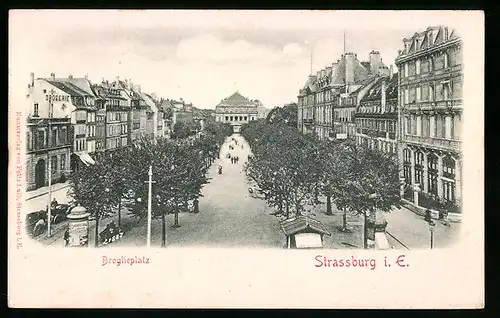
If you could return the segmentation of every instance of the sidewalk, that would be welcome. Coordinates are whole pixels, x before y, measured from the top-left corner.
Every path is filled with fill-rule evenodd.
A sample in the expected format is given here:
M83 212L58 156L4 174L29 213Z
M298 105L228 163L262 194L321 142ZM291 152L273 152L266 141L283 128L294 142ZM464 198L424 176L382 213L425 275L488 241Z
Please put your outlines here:
M25 201L28 201L41 196L48 194L49 187L45 186L31 191L27 191L25 194ZM63 183L57 183L52 185L52 192L55 192L62 189L69 187L70 185L69 181L67 181Z

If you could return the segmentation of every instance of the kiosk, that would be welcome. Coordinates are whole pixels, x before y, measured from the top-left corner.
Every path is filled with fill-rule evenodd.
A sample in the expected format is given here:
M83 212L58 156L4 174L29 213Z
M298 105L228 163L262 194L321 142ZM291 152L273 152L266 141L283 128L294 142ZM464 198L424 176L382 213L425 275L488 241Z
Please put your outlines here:
M323 236L326 235L331 236L331 234L321 222L308 216L299 216L280 222L280 225L286 237L286 249L300 249L323 248Z

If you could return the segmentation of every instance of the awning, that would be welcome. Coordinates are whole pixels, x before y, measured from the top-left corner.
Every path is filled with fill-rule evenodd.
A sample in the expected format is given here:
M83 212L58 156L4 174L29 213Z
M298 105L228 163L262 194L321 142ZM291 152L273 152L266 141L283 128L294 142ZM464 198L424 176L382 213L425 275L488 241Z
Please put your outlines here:
M90 156L88 153L77 153L78 157L81 159L84 164L88 166L90 165L94 165L95 163L95 162Z

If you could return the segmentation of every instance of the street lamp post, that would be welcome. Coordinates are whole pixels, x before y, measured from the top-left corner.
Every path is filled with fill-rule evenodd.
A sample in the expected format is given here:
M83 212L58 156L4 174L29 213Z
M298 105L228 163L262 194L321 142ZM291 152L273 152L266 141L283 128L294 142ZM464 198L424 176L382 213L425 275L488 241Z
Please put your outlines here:
M430 248L433 249L434 241L434 230L432 226L429 228L430 232Z
M147 245L148 249L150 247L151 239L151 225L152 213L151 209L152 201L152 184L155 183L152 179L152 175L153 175L152 171L152 167L150 164L148 173L149 179L150 180L146 181L148 184L148 209L147 230Z

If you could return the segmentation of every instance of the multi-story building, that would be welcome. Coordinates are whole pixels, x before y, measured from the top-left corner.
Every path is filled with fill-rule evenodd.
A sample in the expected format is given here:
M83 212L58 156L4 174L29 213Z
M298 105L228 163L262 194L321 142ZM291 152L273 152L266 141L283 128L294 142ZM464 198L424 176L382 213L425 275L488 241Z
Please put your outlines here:
M50 162L51 179L51 183L64 182L69 175L71 150L72 146L71 129L71 118L51 118L35 116L32 114L28 117L27 130L27 153L27 191L33 190L47 185L49 178L49 164Z
M142 99L142 106L140 103L141 99L137 92L134 90L132 82L129 80L122 81L118 76L115 82L113 82L111 86L119 90L121 96L126 100L126 104L131 111L118 120L120 123L120 133L122 144L120 148L123 144L124 136L128 136L127 144L135 142L145 135L146 129L146 108ZM125 125L124 116L127 120L127 125Z
M463 75L462 68L462 42L456 31L445 26L430 27L403 40L404 49L400 50L396 62L399 72L400 144L399 155L402 173L406 187L402 195L413 204L423 206L423 199L428 200L428 197L454 203L460 206L462 171L461 138L462 112L463 105L462 96Z
M141 93L141 96L144 100L148 108L147 113L147 124L146 131L149 138L157 138L164 135L163 128L163 112L159 111L157 104L153 96L149 94Z
M354 137L355 133L354 113L358 102L374 83L377 77L389 74L389 69L383 63L379 52L373 51L369 55L369 62L363 62L359 61L356 54L350 52L342 55L340 59L324 69L317 71L316 75L310 75L304 87L299 91L298 102L298 129L305 133L314 133L319 139L330 138L345 138Z
M93 85L92 88L96 97L95 101L96 111L96 117L95 122L96 120L95 137L95 151L97 160L106 150L106 100L102 92L102 88L98 88L97 85Z
M96 93L104 100L105 118L105 141L104 146L106 150L112 150L128 146L129 134L129 123L128 119L130 115L130 108L129 101L123 96L121 87L116 82L110 83L103 80L101 84L95 86Z
M238 92L235 93L228 97L222 100L216 107L215 113L216 121L225 123L229 123L232 125L235 132L239 132L242 124L247 123L252 120L256 120L258 116L258 106L256 102L252 101L247 98L243 96Z
M94 163L94 159L88 154L95 152L95 114L96 110L95 105L95 96L90 92L75 83L82 82L88 82L88 79L75 79L71 76L67 78L56 78L53 72L49 78L38 78L35 80L33 72L31 75L28 96L28 99L30 104L28 117L51 118L70 118L71 122L72 139L73 145L72 154L70 159L71 165L71 170L75 171L80 167L81 163L88 165Z
M298 100L298 128L302 133L307 134L315 133L315 114L316 94L317 88L315 75L310 75L306 83L303 88L299 91ZM326 121L328 129L332 121L331 110L330 106L330 112L326 117ZM327 130L330 131L331 129Z
M360 101L355 113L356 131L356 140L357 144L363 144L373 149L378 149L390 153L397 154L397 144L396 131L398 116L398 76L391 71L391 75L378 78L375 84L365 95Z

